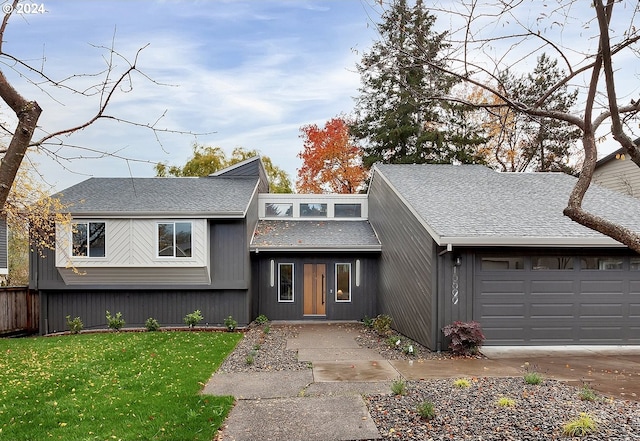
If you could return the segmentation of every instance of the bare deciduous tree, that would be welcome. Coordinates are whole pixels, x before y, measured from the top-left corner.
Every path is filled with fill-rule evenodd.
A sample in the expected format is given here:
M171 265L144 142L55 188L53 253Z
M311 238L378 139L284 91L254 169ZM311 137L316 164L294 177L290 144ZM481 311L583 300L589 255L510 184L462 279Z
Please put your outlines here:
M106 66L101 72L73 74L59 80L45 72L44 60L35 60L41 64L32 64L22 59L17 55L8 53L4 50L5 34L13 11L17 10L18 0L13 0L11 7L2 8L11 12L5 14L0 26L0 63L4 66L0 70L0 97L17 120L15 127L8 127L8 124L0 124L0 133L10 136L6 148L0 148L0 209L5 211L12 208L6 204L9 194L23 159L29 150L36 149L60 161L65 159L59 153L61 147L73 147L82 149L90 153L93 157L109 156L132 160L136 160L114 152L101 151L90 146L69 146L67 136L84 129L101 120L108 120L121 124L134 125L151 131L160 144L159 134L163 132L194 135L193 133L159 127L158 125L164 114L151 123L144 123L117 117L107 112L116 94L133 90L133 75L159 85L136 65L140 55L146 46L141 47L131 60L116 51L114 43L109 47L97 46L105 52L104 60ZM58 128L40 127L38 122L43 110L36 101L25 97L19 92L19 87L7 79L4 69L16 71L19 77L49 96L48 87L59 89L93 100L98 100L97 107L93 114L87 115L85 121L70 127Z
M550 2L524 2L520 0L466 0L460 1L440 1L434 9L440 21L452 24L447 39L450 46L445 72L456 76L464 82L480 87L497 98L483 103L465 102L496 111L504 107L532 118L544 118L568 122L580 131L584 159L577 182L569 198L564 214L576 222L602 233L640 252L640 234L587 211L581 205L591 182L597 158L598 140L610 135L626 151L633 162L640 166L640 147L634 144L632 122L637 124L637 115L640 110L639 81L633 72L616 69L616 62L631 58L637 64L639 52L640 28L636 26L640 10L638 2L634 0L592 0L589 4L583 0L554 0ZM505 71L531 72L536 65L535 60L542 52L559 59L565 74L549 87L525 103L500 82L501 73ZM580 89L579 105L570 111L560 111L550 105L550 99L556 90L567 86ZM463 101L457 96L432 96L427 98ZM443 69L443 64L434 65L435 68ZM426 56L423 63L431 63Z

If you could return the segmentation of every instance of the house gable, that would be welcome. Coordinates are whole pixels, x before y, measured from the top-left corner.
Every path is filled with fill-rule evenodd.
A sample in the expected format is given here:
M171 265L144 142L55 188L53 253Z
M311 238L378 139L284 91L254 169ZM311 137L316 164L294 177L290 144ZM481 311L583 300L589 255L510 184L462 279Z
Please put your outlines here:
M623 149L618 150L603 158L596 163L596 167L593 175L592 182L607 188L636 198L640 198L640 169L628 156L624 154Z

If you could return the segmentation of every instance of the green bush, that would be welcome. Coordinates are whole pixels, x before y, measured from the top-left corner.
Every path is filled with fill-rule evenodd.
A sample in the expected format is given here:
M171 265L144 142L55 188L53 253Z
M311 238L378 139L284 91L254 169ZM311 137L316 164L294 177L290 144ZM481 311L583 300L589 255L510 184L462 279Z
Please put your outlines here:
M543 380L542 376L538 373L534 371L533 372L529 372L525 373L524 378L525 382L528 384L533 385L537 385L541 384Z
M405 395L406 393L406 383L404 379L400 378L398 378L392 382L391 387L392 392L396 395Z
M462 389L464 388L468 388L471 386L471 382L467 379L463 378L455 379L453 383L454 387Z
M429 420L435 417L435 407L433 403L429 401L426 401L418 405L416 410L420 417L424 419Z
M228 331L232 332L237 328L238 322L230 315L224 320L224 324Z
M204 318L202 315L200 310L196 310L192 313L187 314L184 318L184 323L191 328L192 328L199 324Z
M363 319L362 320L363 324L367 327L372 329L373 325L375 319L373 318L371 318L365 315Z
M255 320L256 323L260 325L266 324L269 321L266 315L262 314L261 313Z
M389 315L381 314L376 317L373 322L373 329L381 336L388 336L392 333L391 327L392 319Z
M77 334L81 332L84 326L82 321L81 321L80 317L76 317L72 320L70 315L67 315L66 318L67 324L70 330L71 334Z
M578 437L588 435L594 433L597 429L597 424L593 418L589 415L585 413L581 413L579 418L575 419L564 425L563 430L563 435L573 437Z
M496 404L500 407L514 407L516 403L515 404L515 400L507 397L500 397L496 402Z
M106 317L108 328L113 330L118 331L125 325L125 322L122 316L121 312L117 312L115 316L112 316L108 310L106 312Z
M580 400L584 401L588 401L592 402L596 400L596 393L589 387L590 386L585 384L582 388L579 393L579 396Z
M145 326L146 330L151 332L160 330L160 325L158 321L156 319L149 317L145 322Z

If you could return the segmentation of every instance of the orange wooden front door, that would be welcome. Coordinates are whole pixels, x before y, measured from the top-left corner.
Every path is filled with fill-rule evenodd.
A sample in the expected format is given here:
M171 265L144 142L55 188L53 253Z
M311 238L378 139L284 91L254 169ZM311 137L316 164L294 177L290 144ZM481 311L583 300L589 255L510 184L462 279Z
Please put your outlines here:
M326 264L304 264L304 315L326 315Z

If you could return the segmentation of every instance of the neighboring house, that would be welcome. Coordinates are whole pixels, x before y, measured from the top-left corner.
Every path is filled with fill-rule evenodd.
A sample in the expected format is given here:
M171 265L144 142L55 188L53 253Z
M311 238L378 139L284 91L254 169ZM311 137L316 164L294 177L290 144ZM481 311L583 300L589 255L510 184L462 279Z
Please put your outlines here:
M625 154L623 148L621 148L597 161L595 170L592 178L592 182L619 192L638 198L640 198L640 168L629 158L628 154Z
M230 314L243 326L260 314L279 320L356 320L382 313L390 314L396 329L434 350L447 348L440 328L456 320L481 322L489 344L524 345L547 344L640 344L640 257L613 240L571 221L561 214L576 178L556 173L497 173L483 166L423 165L375 165L367 195L270 195L261 161L256 157L206 178L91 179L62 192L63 202L77 202L72 208L75 234L63 226L58 227L58 250L47 259L32 259L32 286L42 293L42 333L64 330L66 315L80 316L88 327L105 327L104 310L122 311L128 325L141 326L149 316L166 326L180 324L185 314L200 308L208 323L218 325ZM586 195L585 208L640 232L640 201L594 185Z

